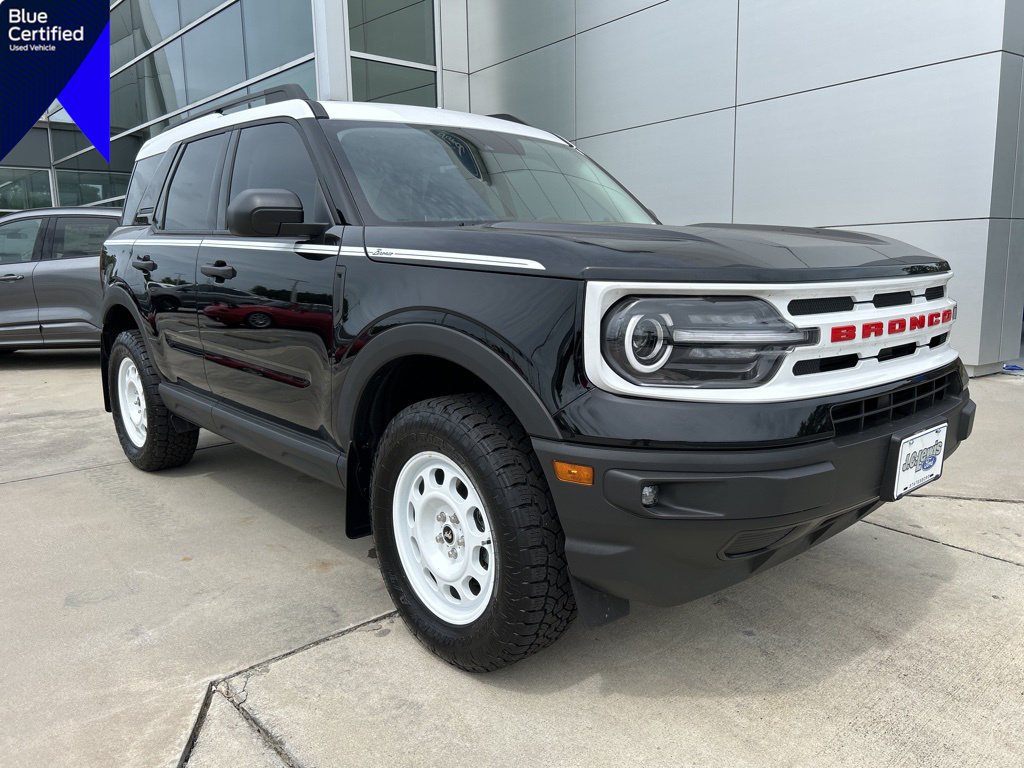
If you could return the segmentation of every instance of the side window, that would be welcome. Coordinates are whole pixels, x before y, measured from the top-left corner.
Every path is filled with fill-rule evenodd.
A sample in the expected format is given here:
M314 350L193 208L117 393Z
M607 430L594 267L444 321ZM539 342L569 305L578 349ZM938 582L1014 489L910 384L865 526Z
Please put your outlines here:
M155 198L159 191L159 184L153 184L154 178L164 156L163 154L148 157L138 161L135 165L126 197L122 225L127 226L133 225L139 210L143 208L152 208L155 204Z
M324 210L315 168L300 135L293 126L281 122L242 129L240 134L229 193L229 203L240 193L250 189L284 189L295 193L302 200L305 222L312 222L329 218Z
M53 238L51 259L66 259L99 256L104 243L117 226L117 220L109 217L67 217L69 218L58 218Z
M32 261L36 242L43 220L38 218L17 221L0 225L0 264L18 264Z
M218 189L223 166L223 159L228 140L228 134L220 134L188 144L174 174L168 193L163 225L163 229L169 231L209 231L215 228Z

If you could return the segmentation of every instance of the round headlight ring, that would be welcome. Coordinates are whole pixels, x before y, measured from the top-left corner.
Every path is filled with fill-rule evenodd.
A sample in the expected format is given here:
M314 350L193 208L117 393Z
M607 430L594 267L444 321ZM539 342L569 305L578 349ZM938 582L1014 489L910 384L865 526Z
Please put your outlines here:
M638 314L629 319L623 341L625 355L632 368L641 373L653 373L661 369L669 359L672 351L671 320L666 316Z

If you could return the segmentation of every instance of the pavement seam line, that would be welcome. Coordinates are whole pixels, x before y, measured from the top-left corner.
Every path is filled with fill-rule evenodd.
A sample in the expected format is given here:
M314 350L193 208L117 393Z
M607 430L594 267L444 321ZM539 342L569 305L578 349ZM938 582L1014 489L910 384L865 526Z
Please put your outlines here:
M868 520L864 520L865 523L887 530L919 539L964 552L1005 563L1018 567L1024 568L1024 563L1018 562L997 556L984 553L964 547L951 544L896 528L892 527Z
M206 693L197 716L178 762L177 768L184 768L190 759L201 731L204 725L215 691L215 683L208 684Z
M185 768L200 734L215 692L221 694L257 732L264 741L285 763L288 768L302 768L288 752L281 742L250 713L242 707L246 699L239 703L232 697L218 691L219 686L242 675L247 675L243 693L248 683L248 674L300 653L357 631L362 628L399 615L395 609L349 626L329 635L307 643L299 647L211 681L207 686L207 690L202 704L176 768Z
M248 725L255 730L259 738L279 757L286 768L304 768L287 749L282 741L271 733L258 719L241 704L235 702L232 697L226 696L222 693L218 692L239 714Z
M17 478L10 480L0 481L0 486L24 482L61 476L74 473L91 471L93 470L112 467L131 463L126 460L113 462L91 466L71 469L47 474L22 478ZM225 443L197 448L197 452L231 445L233 443Z
M948 500L973 501L989 503L1014 504L1024 504L1024 500L1006 499L978 497L945 495L941 494L918 494L916 493L909 496L911 498L930 498Z

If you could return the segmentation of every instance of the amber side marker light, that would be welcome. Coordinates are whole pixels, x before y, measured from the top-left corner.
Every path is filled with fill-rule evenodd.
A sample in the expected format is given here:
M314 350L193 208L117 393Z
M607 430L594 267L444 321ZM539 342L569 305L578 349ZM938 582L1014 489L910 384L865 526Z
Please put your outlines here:
M556 460L554 463L555 473L557 478L562 481L575 484L586 485L593 485L594 481L594 471L592 467L582 465L572 464Z

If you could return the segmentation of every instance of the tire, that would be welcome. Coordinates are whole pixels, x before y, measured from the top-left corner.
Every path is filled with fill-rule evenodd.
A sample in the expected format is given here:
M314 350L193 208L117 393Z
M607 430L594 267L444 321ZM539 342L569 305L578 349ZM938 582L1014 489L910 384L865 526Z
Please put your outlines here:
M577 613L564 554L564 538L542 469L522 426L499 400L479 393L429 399L406 408L387 426L375 457L371 496L373 531L379 566L394 603L415 637L433 653L461 669L474 672L491 671L518 661L552 644L567 628Z
M268 314L264 312L253 312L246 317L246 322L251 328L258 329L264 329L273 325L273 318Z
M182 466L192 460L198 441L198 430L178 432L171 423L171 416L158 393L159 379L150 361L140 331L123 331L116 339L111 349L108 370L108 384L115 428L125 454L136 467L145 471L155 471Z

